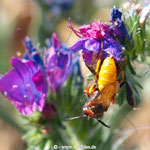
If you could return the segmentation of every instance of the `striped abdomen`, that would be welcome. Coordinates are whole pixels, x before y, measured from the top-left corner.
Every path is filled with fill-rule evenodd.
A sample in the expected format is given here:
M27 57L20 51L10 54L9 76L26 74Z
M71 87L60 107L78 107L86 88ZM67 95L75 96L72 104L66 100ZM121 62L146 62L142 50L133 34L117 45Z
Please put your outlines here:
M110 57L106 57L101 66L101 68L98 75L98 89L101 90L107 85L110 83L112 83L116 81L117 75L116 65L114 59Z

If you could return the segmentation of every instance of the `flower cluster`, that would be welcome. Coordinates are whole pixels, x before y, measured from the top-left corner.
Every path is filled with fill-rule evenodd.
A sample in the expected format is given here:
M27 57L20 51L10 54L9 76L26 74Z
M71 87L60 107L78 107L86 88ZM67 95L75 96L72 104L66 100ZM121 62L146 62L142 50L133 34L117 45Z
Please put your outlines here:
M41 112L46 106L45 102L48 91L48 87L50 87L54 95L57 90L57 89L61 87L71 72L72 64L72 54L68 48L62 44L61 43L56 34L57 33L54 33L51 39L47 40L47 47L44 54L44 59L42 59L36 48L33 46L32 41L28 38L27 37L25 41L24 39L24 43L26 50L25 54L23 59L15 58L11 58L11 63L13 67L9 72L4 75L0 77L0 92L6 97L10 100L11 100L13 105L17 108L19 112L25 115L31 114L33 112L37 109Z
M121 18L122 14L117 8L118 7L114 7L111 13L111 21L110 19L111 25L106 24L102 24L102 23L98 21L94 21L92 24L88 25L81 25L83 26L79 27L79 31L77 31L72 27L71 20L69 23L69 27L79 38L79 39L70 49L73 51L78 51L82 49L83 58L86 64L89 65L93 64L92 59L95 54L100 54L100 52L102 52L101 59L103 59L109 56L113 56L116 62L122 61L121 60L123 47L122 45L125 39L128 39L129 41L129 35L125 26ZM99 57L99 55L96 56Z

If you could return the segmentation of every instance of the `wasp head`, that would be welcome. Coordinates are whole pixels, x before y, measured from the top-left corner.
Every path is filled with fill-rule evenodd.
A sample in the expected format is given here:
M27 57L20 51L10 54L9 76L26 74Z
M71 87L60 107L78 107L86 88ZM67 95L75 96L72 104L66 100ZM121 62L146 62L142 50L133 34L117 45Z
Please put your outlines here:
M91 102L87 102L89 103L85 103L84 107L83 105L83 110L84 114L88 116L88 117L95 118L99 118L103 116L104 111L106 111L101 104L99 104L91 106Z

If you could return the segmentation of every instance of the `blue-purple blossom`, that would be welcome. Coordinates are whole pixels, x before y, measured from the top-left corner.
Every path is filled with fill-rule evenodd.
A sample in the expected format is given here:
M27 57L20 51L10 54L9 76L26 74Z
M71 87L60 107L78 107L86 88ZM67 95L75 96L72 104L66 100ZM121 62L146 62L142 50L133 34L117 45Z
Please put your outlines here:
M0 92L6 97L10 100L11 100L13 105L16 107L19 112L25 115L28 115L35 111L37 109L42 112L45 101L45 97L47 93L47 88L44 87L46 86L41 86L46 84L46 80L43 79L39 81L39 76L41 77L43 74L44 73L40 71L38 67L33 61L29 60L27 61L21 60L18 58L12 58L11 61L13 68L9 70L9 72L4 75L0 77Z
M62 86L62 85L67 78L71 71L72 65L72 54L68 48L61 44L56 34L57 33L54 33L51 39L47 41L47 47L48 45L47 51L45 55L45 62L46 70L48 77L48 81L53 93L55 93L58 88Z
M115 22L117 20L121 20L122 14L115 5L111 12L111 19L110 20L111 22Z
M34 47L32 42L29 37L27 37L24 43L26 50L26 51L24 55L24 59L27 60L31 60L35 62L39 67L40 65L40 67L44 72L45 70L45 69L43 61L39 53L35 47Z
M122 13L120 12L116 6L115 5L113 9L112 9L110 22L112 22L111 29L111 31L110 31L113 37L118 39L122 44L126 38L127 39L129 40L130 39L129 34L126 28L124 23L121 18L122 17Z
M94 52L100 53L101 50L103 50L102 55L103 60L105 57L112 56L114 57L116 61L120 61L121 60L122 52L122 46L116 41L110 37L106 38L103 38L102 42L101 40L96 40L90 37L91 38L81 38L71 47L69 48L73 51L78 51L82 49L83 58L86 64L90 65L91 63L92 65L92 59Z

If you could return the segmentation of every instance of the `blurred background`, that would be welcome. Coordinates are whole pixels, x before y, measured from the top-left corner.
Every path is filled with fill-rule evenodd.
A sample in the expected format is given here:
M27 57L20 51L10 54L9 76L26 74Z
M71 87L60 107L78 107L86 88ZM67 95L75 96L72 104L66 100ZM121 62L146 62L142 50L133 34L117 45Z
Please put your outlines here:
M70 17L72 21L75 28L83 24L88 24L95 20L100 20L103 22L109 22L110 16L110 11L115 4L120 7L123 1L121 0L57 0L12 0L14 1L6 0L0 0L0 74L3 74L7 72L11 66L10 65L10 57L15 56L22 57L25 49L22 43L22 40L17 31L17 27L22 29L23 36L29 36L34 39L34 43L40 49L45 43L45 38L50 38L52 33L55 31L63 42L69 46L73 44L78 38L67 28L68 24L68 18ZM122 128L122 132L120 134L128 133L132 135L127 137L125 140L121 139L124 149L133 149L133 147L137 147L141 150L148 150L150 146L150 125L150 116L149 118L150 111L149 106L150 108L150 89L149 87L150 81L148 77L145 77L141 83L144 88L142 91L142 104L138 107L140 107L140 111L133 111L127 114L128 119L125 118L119 126ZM26 144L21 137L26 129L23 125L23 121L18 113L8 100L6 100L0 93L0 150L22 150L26 149ZM82 74L86 80L88 71L84 65L82 58L80 62ZM137 128L136 132L133 128L131 124L138 127ZM142 70L138 70L139 74Z

